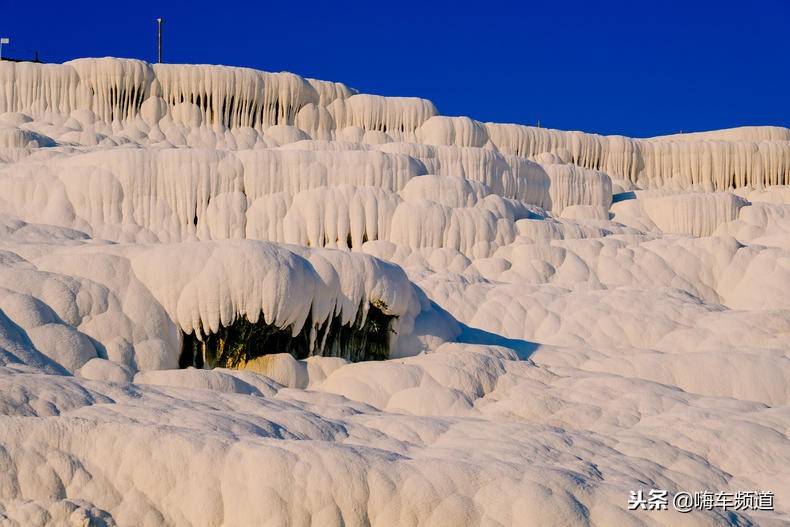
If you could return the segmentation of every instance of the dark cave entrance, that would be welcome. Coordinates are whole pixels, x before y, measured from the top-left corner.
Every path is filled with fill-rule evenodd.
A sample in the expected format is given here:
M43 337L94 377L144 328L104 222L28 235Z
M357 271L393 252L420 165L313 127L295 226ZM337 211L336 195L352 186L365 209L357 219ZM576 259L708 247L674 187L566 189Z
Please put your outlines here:
M251 360L264 355L278 353L289 353L297 359L303 359L315 355L344 358L354 362L370 360L386 360L389 356L392 327L395 316L386 314L377 306L370 304L364 322L362 305L358 310L354 323L343 325L339 316L333 316L315 329L315 338L311 343L311 335L314 325L309 316L301 331L294 336L291 327L281 328L266 323L262 314L256 323L251 323L246 316L238 317L230 326L223 326L215 333L198 335L194 333L181 333L181 350L179 360L179 367L212 368L217 367L238 368Z

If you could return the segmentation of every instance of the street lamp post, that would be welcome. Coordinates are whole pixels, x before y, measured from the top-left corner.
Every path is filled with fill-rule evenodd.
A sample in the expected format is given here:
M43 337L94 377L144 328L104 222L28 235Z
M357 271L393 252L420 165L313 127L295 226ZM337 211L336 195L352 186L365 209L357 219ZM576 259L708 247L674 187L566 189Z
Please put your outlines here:
M161 18L157 18L158 28L158 63L162 63L162 24L166 21Z
M4 38L0 38L0 60L2 60L2 45L5 44L9 44L10 42L9 38L3 37Z

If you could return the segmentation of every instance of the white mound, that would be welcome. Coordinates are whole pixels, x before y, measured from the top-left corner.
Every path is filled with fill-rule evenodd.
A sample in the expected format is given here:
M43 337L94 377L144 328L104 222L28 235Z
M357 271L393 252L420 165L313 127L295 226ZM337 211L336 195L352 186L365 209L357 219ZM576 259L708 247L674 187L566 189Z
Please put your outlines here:
M76 60L62 65L0 62L0 525L695 525L790 525L790 129L757 127L645 139L601 136L441 116L429 100L362 95L341 84L238 68L166 65L108 58ZM178 368L188 338L202 346L238 321L282 336L236 369ZM382 331L390 360L351 363L343 352L359 343L357 332L380 330L378 316L393 321ZM675 497L680 493L714 493L709 508L701 495L690 513L677 512ZM298 361L288 338L303 338L311 357ZM638 492L660 507L664 490L667 510L642 510Z

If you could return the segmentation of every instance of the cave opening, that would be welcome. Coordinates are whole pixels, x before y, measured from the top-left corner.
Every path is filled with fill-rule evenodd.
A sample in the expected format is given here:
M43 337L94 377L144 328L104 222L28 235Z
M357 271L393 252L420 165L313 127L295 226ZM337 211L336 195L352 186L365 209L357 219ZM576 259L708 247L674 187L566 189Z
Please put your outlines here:
M390 343L395 316L385 314L379 305L370 303L365 314L360 304L355 320L350 324L343 324L341 317L336 314L320 324L314 324L309 316L301 330L294 336L291 326L282 328L266 323L262 314L256 323L250 322L246 315L238 316L229 326L221 326L217 332L205 334L202 329L198 332L187 333L182 330L179 367L212 368L219 367L239 369L248 362L263 355L279 353L289 353L297 359L304 359L310 356L342 357L353 362L388 359L390 350Z

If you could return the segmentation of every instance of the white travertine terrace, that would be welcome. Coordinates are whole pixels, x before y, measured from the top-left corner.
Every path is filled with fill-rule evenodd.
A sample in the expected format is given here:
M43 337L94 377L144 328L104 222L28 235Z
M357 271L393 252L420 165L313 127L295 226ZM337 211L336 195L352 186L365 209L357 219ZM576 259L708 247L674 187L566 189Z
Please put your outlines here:
M222 66L149 64L136 59L79 59L62 65L0 62L0 525L624 525L783 525L790 522L790 442L790 129L754 127L642 139L596 135L441 116L429 100L361 94L343 84ZM299 361L280 344L234 369L179 369L181 348L194 335L208 338L242 318L260 330L307 338L312 356ZM630 491L775 492L774 510L715 508L690 512L627 510ZM347 338L381 313L394 319L384 332L391 360L357 362L322 355L331 333Z
M101 59L79 59L59 66L8 62L0 65L0 82L4 89L0 101L0 111L39 115L54 112L68 117L75 110L90 110L105 124L142 118L151 127L165 118L190 126L250 128L263 132L272 126L297 125L310 137L320 140L354 135L351 130L381 134L377 140L494 149L506 154L528 157L552 151L574 164L630 180L642 186L693 185L710 191L749 186L787 184L790 173L790 131L777 127L745 127L739 129L641 139L570 132L506 124L480 123L465 117L442 117L430 101L414 98L384 97L357 93L341 84L309 80L287 73L274 74L241 68L185 65L151 65L137 60ZM179 141L177 136L168 135L168 139Z

